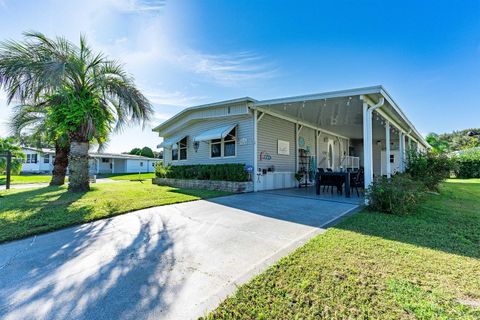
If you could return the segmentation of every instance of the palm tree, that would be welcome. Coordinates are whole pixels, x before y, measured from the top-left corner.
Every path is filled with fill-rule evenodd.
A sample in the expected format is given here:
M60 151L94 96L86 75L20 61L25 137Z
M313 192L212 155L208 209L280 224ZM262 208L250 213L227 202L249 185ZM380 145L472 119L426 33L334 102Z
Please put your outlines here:
M70 141L69 175L69 191L89 191L88 162L88 152L91 140L95 137L105 139L110 132L121 130L126 124L141 123L148 120L153 111L149 101L135 86L133 78L128 75L121 64L108 58L101 53L95 54L88 46L84 37L80 37L80 45L77 46L64 38L59 37L52 40L40 33L26 33L24 42L8 41L0 44L0 86L6 88L8 103L17 98L22 103L38 104L43 99L54 102L47 106L47 127L53 128L57 137L67 135Z
M40 103L33 105L29 104L19 105L14 108L13 115L10 120L10 127L15 136L21 137L22 132L28 130L30 140L34 140L38 143L45 143L54 144L55 148L55 158L50 186L64 184L69 161L68 161L70 150L70 141L68 135L57 136L55 130L49 127L48 114L48 107L55 108L54 101L45 100ZM101 151L106 145L104 137L94 137L93 142L98 145L98 151Z

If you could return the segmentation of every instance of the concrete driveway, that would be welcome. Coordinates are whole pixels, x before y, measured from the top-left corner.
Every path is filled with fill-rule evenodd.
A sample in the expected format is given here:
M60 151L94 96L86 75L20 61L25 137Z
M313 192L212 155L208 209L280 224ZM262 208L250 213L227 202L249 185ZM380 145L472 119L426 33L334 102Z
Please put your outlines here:
M0 318L5 319L191 319L202 315L213 308L229 294L233 293L236 286L244 282L321 231L323 226L356 209L356 205L309 199L305 199L262 193L236 195L146 209L120 216L6 244L0 246Z

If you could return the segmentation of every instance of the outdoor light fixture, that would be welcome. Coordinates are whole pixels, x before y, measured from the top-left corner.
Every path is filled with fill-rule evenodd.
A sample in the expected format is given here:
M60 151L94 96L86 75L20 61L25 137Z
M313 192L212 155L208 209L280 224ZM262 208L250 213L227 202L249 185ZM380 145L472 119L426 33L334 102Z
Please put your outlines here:
M193 145L195 152L198 152L199 146L199 141L195 141L193 144Z

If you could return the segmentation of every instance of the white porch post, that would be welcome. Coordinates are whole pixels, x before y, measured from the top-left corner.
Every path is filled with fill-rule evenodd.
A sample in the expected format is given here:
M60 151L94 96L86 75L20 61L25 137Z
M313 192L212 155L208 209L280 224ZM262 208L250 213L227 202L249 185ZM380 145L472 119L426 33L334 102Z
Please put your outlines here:
M405 136L403 132L401 130L399 133L399 144L400 162L400 170L401 172L405 172Z
M96 174L99 174L100 165L100 161L99 158L96 158Z
M386 121L386 150L385 154L386 162L386 168L387 178L391 178L391 164L390 159L391 155L390 144L390 122L388 121Z
M373 177L372 146L372 138L371 134L372 122L372 116L369 111L369 106L367 102L363 102L363 137L364 159L364 180L365 190L372 183Z
M384 105L385 99L382 97L378 103L369 107L367 100L364 100L363 105L363 125L364 147L364 186L366 190L373 181L373 148L372 144L373 136L373 127L372 122L373 112ZM368 200L365 199L366 205Z
M111 172L114 173L116 173L114 171L115 163L115 159L112 159L112 168Z
M252 174L254 193L258 190L257 182L258 166L258 152L257 147L258 149L257 140L257 116L258 112L257 109L254 109L253 114L253 125L254 135L253 140L254 138L253 145L253 155L254 153L253 162L253 170Z
M315 136L314 140L315 146L315 150L314 152L315 156L315 160L317 163L315 165L315 170L317 170L318 156L318 132L316 129L314 132Z
M295 123L295 173L297 173L299 169L299 165L298 148L298 143L299 127L298 123Z

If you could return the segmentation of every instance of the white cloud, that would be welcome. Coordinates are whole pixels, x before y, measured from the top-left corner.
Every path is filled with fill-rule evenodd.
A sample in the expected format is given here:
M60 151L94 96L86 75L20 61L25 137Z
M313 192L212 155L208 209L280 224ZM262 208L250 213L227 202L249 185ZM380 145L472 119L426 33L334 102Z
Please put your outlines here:
M255 85L256 81L262 81L276 76L277 71L270 59L249 49L214 51L207 46L200 46L195 42L189 43L182 32L184 28L190 28L183 5L180 1L167 2L163 0L91 0L75 1L51 0L40 3L34 2L17 6L17 2L7 3L8 8L16 6L14 17L5 15L3 20L10 28L0 30L0 39L16 37L25 30L38 30L50 36L62 35L77 43L80 34L86 35L89 43L95 51L101 51L125 64L126 69L135 77L138 85L154 106L155 114L148 125L156 126L181 110L185 107L207 102L208 98L214 99L235 91L230 88L244 88L246 84ZM147 129L140 134L140 128L126 129L123 134L112 138L109 151L125 151L141 142L153 146L158 142L158 137ZM0 100L0 134L5 134L5 116L10 108L6 107L4 101ZM36 11L41 7L42 13L41 18ZM0 0L0 7L5 4L5 0Z

